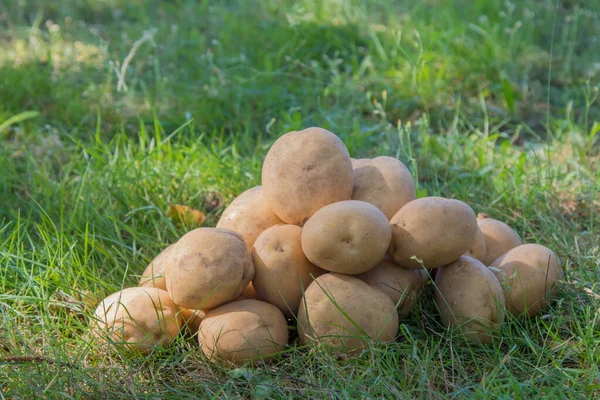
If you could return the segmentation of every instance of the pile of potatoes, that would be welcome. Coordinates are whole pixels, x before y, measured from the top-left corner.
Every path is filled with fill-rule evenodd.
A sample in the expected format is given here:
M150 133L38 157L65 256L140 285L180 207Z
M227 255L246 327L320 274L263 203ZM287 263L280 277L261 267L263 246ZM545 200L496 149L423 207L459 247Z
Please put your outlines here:
M125 289L104 299L96 310L92 331L99 337L143 353L172 341L182 330L197 337L202 352L211 360L226 360L238 365L259 360L265 362L288 347L288 325L297 325L298 343L346 353L359 353L368 342L391 342L398 336L399 320L410 314L420 294L434 296L443 323L461 332L467 340L486 343L496 336L507 312L517 316L535 316L549 303L563 274L559 259L549 248L535 244L524 244L518 234L505 223L480 214L478 218L470 206L458 200L439 197L416 198L415 183L408 168L396 158L384 156L371 159L352 159L342 141L334 134L318 127L284 134L271 146L262 167L262 185L246 190L225 209L216 228L201 228L190 231L155 257L143 273L138 287Z

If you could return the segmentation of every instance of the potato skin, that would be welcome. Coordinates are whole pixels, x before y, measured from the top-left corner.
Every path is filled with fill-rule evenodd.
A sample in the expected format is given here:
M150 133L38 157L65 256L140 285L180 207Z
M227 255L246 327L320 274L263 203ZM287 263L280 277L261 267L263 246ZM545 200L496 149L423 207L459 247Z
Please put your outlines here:
M260 360L267 362L271 360L274 354L282 350L287 342L288 338L287 322L281 312L276 306L257 300L247 299L233 302L223 305L208 312L200 325L198 333L198 339L204 354L210 359L214 361L222 359L227 360L237 365Z
M485 238L479 226L477 230L477 235L475 241L472 246L464 255L472 257L484 263L486 254L486 245Z
M514 248L523 244L522 240L512 228L503 222L490 218L480 218L477 222L480 230L481 230L485 240L486 248L486 254L484 259L482 262L489 267L497 258Z
M397 310L400 317L405 317L409 315L414 307L414 303L427 281L426 271L422 270L410 269L397 265L387 258L386 258L371 270L356 276L358 278L371 286L380 290L386 294L392 300L394 304L398 306Z
M173 261L166 264L165 275L168 293L177 305L183 308L208 310L235 299L242 294L251 280L254 276L254 268L251 256L241 236L235 232L227 229L213 228L198 228L187 233L177 242L172 252Z
M112 294L103 300L97 307L92 324L92 329L95 336L103 339L107 336L117 344L123 345L127 350L144 354L150 352L155 345L165 346L169 344L178 333L182 322L176 306L165 291L157 288L149 287L132 287Z
M392 239L387 255L397 264L407 268L419 269L423 267L430 269L446 265L456 260L471 248L475 241L477 234L477 221L473 210L465 203L457 200L438 197L426 197L412 201L400 209L390 221L392 229ZM414 256L422 260L423 266L416 260L410 258Z
M230 229L239 233L243 237L250 251L258 236L266 229L272 226L283 223L283 222L273 211L265 198L262 186L257 186L247 190L234 199L228 207L224 211L216 226L218 228Z
M438 268L435 280L436 288L436 303L446 326L461 327L467 340L475 342L492 343L492 331L497 331L504 320L505 299L501 285L489 268L473 257L463 256L451 264Z
M343 142L334 134L324 129L318 128L309 128L302 131L290 132L280 137L272 146L265 158L262 170L262 183L265 196L269 204L277 216L289 224L303 225L313 214L326 205L351 198L353 187L353 179L352 166L349 154Z
M516 316L524 314L530 317L534 316L544 309L556 294L558 281L563 279L564 275L560 260L553 251L541 245L535 244L524 244L510 250L493 262L490 268L505 288L507 310Z
M270 303L279 308L286 317L291 317L296 314L304 291L315 278L325 272L311 263L304 254L301 245L302 228L295 225L278 225L268 229L261 234L255 243L252 253L255 269L255 275L252 283L256 291L257 299Z
M377 265L384 257L391 239L391 230L388 220L380 210L371 204L363 201L349 200L331 204L321 209L310 218L302 230L302 248L308 259L314 264L321 268L329 271L354 275L368 271Z
M173 244L166 248L151 261L144 271L142 275L138 286L143 287L153 287L166 290L166 284L164 276L166 264L172 260L171 253L173 248Z
M368 202L374 205L382 211L390 220L400 208L409 202L416 199L415 183L411 174L407 167L400 161L392 157L384 156L380 156L371 160L367 159L356 160L353 164L354 184L352 196L352 200L359 200Z
M317 278L307 289L299 308L298 315L298 331L300 343L313 345L319 342L331 350L353 353L361 350L365 345L364 333L376 341L387 342L394 340L398 332L398 314L392 301L386 294L355 277L336 273L328 273ZM339 310L341 309L348 317Z

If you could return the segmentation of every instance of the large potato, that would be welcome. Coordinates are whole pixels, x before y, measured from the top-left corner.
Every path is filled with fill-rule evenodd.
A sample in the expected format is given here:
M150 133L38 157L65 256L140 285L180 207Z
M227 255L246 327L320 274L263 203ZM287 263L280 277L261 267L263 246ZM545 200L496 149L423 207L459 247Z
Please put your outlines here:
M336 273L329 273L319 277L309 286L300 305L298 313L298 331L300 342L304 344L312 344L321 343L328 348L338 351L355 352L363 348L368 338L383 342L393 341L398 331L398 314L395 309L395 305L386 294L355 277Z
M460 328L468 340L488 343L492 341L494 332L498 331L504 319L504 313L505 301L501 285L489 268L473 257L463 256L454 262L438 269L435 280L436 288L436 302L442 317L446 325Z
M524 244L510 250L492 263L491 270L505 287L506 304L509 311L514 315L524 314L531 317L539 313L555 295L558 281L563 279L564 275L559 258L549 249L543 246L535 244Z
M128 350L144 353L148 353L155 346L167 346L178 333L181 323L181 319L178 308L173 302L166 291L151 287L133 287L114 293L106 298L100 303L95 312L95 320L92 324L92 328L95 335L100 338L107 338L116 344L122 345Z
M486 244L484 235L479 226L477 230L477 235L475 241L472 246L465 254L466 255L474 258L482 262L486 261L485 260L486 254Z
M302 131L288 133L279 138L273 145L266 156L262 170L262 183L265 196L274 212L284 221L289 224L303 225L313 214L326 205L351 198L353 187L353 177L351 161L347 150L343 142L334 134L324 129L318 128L309 128Z
M306 257L314 264L329 271L347 274L359 274L365 272L374 267L382 260L390 243L391 231L387 217L377 208L368 202L349 200L332 204L322 208L309 219L302 230L301 244Z
M251 255L241 236L235 232L227 229L211 228L199 228L185 234L176 244L171 253L172 260L166 264L165 277L169 295L178 306L195 310L200 309L207 310L233 300L242 294L254 276L254 268Z
M371 160L367 159L356 160L353 164L354 184L352 196L352 200L359 200L368 202L374 205L382 211L390 220L400 208L416 198L415 185L411 174L407 167L401 162L394 158L386 156L380 156Z
M392 227L392 238L388 253L389 257L397 264L407 268L436 268L450 263L456 260L473 246L477 236L477 219L472 209L466 204L457 200L438 197L426 197L412 201L400 209L392 218L390 222ZM422 265L412 257L422 260Z
M477 223L485 239L486 254L482 262L489 267L497 258L514 248L523 244L522 240L513 229L503 222L490 218L479 216Z
M143 287L155 287L163 290L167 290L164 275L165 267L168 262L172 260L171 252L173 248L173 244L166 248L151 261L144 271L142 275L138 286Z
M232 202L224 211L216 226L218 228L230 229L239 233L244 239L249 249L251 249L256 239L263 231L272 226L283 223L283 222L272 210L267 202L263 192L262 186L256 186L244 192L235 199Z
M267 362L272 358L274 354L282 350L287 342L288 338L287 323L281 311L276 307L270 304L256 300L248 299L233 302L223 305L207 313L200 325L198 339L204 354L212 360L225 359L237 365L260 360Z
M278 225L268 229L259 236L254 245L252 253L255 269L253 283L258 301L262 300L277 306L285 316L290 317L296 314L304 291L312 281L314 277L321 275L324 271L312 264L304 255L301 245L302 228L295 225Z
M380 290L386 294L397 306L397 310L400 317L406 317L412 310L415 302L420 292L428 279L424 270L409 269L396 265L390 260L386 258L374 268L362 274L355 276L371 286Z

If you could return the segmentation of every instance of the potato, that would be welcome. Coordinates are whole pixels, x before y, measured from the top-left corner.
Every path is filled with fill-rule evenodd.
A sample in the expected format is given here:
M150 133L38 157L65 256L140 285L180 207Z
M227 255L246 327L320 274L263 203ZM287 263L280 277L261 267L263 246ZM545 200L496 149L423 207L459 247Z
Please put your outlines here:
M274 354L283 350L288 338L287 323L281 311L276 307L270 304L256 300L249 299L232 302L221 306L207 313L200 325L198 338L202 351L209 359L214 360L225 359L237 365L241 365L247 362L251 363L260 360L267 362L271 360Z
M216 226L218 228L230 229L239 233L244 239L250 251L255 240L263 231L272 226L283 223L283 222L272 210L265 199L262 186L256 186L244 192L231 202L231 203L224 211Z
M351 160L344 144L336 135L324 129L318 128L309 128L302 131L288 133L279 138L272 146L265 158L262 170L262 183L265 196L273 211L284 221L289 224L303 225L313 214L326 205L351 198L353 187L353 177Z
M382 260L390 243L391 235L391 230L388 220L380 210L371 204L361 201L349 200L336 203L323 207L310 218L302 230L301 242L303 251L311 262L319 267L329 271L354 275L365 272L374 267Z
M155 287L163 290L167 290L164 275L165 267L166 263L172 260L171 253L173 246L173 244L166 248L153 259L143 272L138 286L143 287Z
M238 296L237 300L248 299L257 299L256 292L252 282L250 282L239 297Z
M482 262L486 261L485 260L486 252L486 245L485 238L480 228L478 226L477 231L477 235L475 241L472 246L465 254L466 255L474 258Z
M295 225L279 225L270 228L261 234L255 243L252 253L255 269L253 284L256 291L257 299L270 303L278 307L286 317L291 317L296 314L304 291L315 278L325 272L311 263L304 254L301 245L302 228Z
M515 316L524 314L531 317L539 313L555 295L558 281L563 279L564 275L559 258L549 248L536 244L524 244L510 250L493 262L490 268L506 289L506 299L507 309Z
M391 219L400 208L416 198L415 186L414 181L410 172L403 163L393 157L381 156L371 160L367 159L358 160L353 163L353 167L354 183L352 197L353 200L359 200L368 202L374 205L384 213L388 219Z
M106 298L100 303L95 312L95 320L92 324L93 333L98 337L103 339L107 338L116 344L123 345L125 349L144 354L150 352L154 346L165 346L171 343L173 339L178 333L182 321L177 308L166 291L151 287L133 287L114 293Z
M213 228L198 228L187 233L177 242L171 253L172 260L166 264L165 277L169 295L178 306L195 310L199 309L208 310L235 299L242 294L254 276L254 268L251 255L242 237L235 232L227 229Z
M491 218L483 217L482 219L481 214L477 222L480 230L481 230L485 240L486 252L483 262L485 265L490 266L497 258L514 248L523 244L522 240L513 229L503 222Z
M306 290L298 312L298 331L300 343L313 345L319 343L332 350L354 353L365 347L365 340L371 339L383 342L393 341L398 332L398 314L395 309L395 305L389 297L383 292L370 286L356 277L334 273L329 273L318 277Z
M455 261L472 247L476 239L477 233L477 221L473 210L466 204L457 200L438 197L426 197L412 201L403 207L394 215L390 221L392 228L392 238L388 253L389 257L397 264L407 268L419 269L423 267L430 269L439 267ZM412 257L422 260L422 265Z
M202 310L196 310L184 308L180 308L180 314L182 318L183 323L183 327L187 329L191 334L197 334L201 321L205 318L206 313Z
M425 271L405 268L395 264L390 260L386 258L374 268L362 274L355 276L371 286L380 290L390 297L394 304L398 306L397 310L400 317L405 317L409 315L420 292L427 282L427 277Z
M435 279L436 291L436 302L443 320L447 326L460 327L468 341L490 343L493 337L493 333L498 331L504 319L504 313L505 301L501 285L489 268L473 257L463 256L453 263L439 268Z

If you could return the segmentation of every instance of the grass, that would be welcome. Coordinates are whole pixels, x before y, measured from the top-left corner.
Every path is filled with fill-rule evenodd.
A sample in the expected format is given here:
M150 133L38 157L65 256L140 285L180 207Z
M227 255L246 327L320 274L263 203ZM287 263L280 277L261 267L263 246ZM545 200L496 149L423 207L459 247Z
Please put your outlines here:
M244 2L172 1L48 1L8 0L0 5L0 395L5 398L194 398L198 397L423 398L469 397L528 398L594 398L600 391L600 244L600 168L597 134L600 129L600 110L596 102L600 78L600 7L596 1L397 1L321 0ZM510 318L493 346L465 345L457 333L442 329L433 302L425 295L413 316L402 321L398 342L387 346L371 346L357 358L336 358L317 349L291 348L270 367L229 369L207 363L192 341L179 337L176 344L144 358L127 358L95 343L87 334L88 318L101 297L135 283L151 257L192 227L175 225L166 215L168 203L187 204L207 213L206 227L215 225L223 206L243 190L260 183L260 163L273 139L288 131L316 124L341 135L353 156L394 155L404 161L418 179L418 196L439 195L465 200L477 211L508 222L528 241L552 247L562 259L567 274L557 301L541 316L531 319Z

